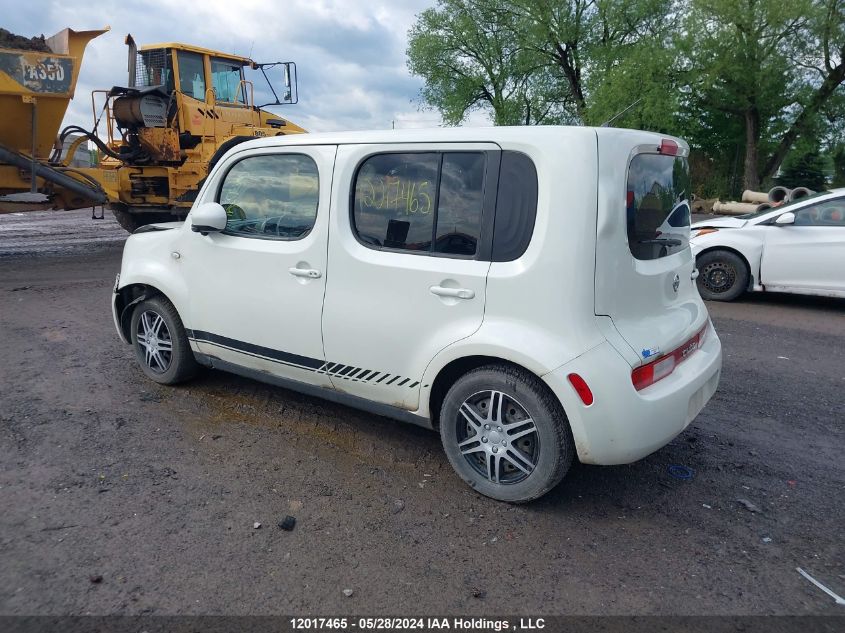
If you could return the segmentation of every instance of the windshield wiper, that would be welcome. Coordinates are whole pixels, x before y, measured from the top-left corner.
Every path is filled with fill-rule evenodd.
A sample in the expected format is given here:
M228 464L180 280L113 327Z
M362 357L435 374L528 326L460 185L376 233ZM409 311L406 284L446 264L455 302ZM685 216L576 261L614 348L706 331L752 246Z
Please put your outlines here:
M659 238L654 238L645 240L641 240L637 243L644 244L662 244L668 246L682 246L682 241L678 239L674 238L661 238L657 237Z

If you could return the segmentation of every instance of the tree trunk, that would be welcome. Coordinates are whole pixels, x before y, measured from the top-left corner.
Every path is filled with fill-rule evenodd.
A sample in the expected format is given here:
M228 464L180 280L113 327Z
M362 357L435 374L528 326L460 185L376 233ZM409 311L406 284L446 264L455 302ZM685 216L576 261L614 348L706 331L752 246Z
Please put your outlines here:
M581 78L581 71L576 62L574 56L574 44L568 43L565 48L560 42L555 42L555 59L567 80L576 106L576 112L582 123L586 123L586 105Z
M838 86L845 82L845 60L829 72L825 79L813 95L808 104L801 112L784 135L771 157L767 160L762 172L764 178L774 175L778 169L797 138L803 130L811 116L817 113L825 102L829 99Z
M755 106L751 106L744 112L746 137L745 150L744 177L744 187L754 191L758 190L760 182L759 174L758 151L760 129L759 112Z

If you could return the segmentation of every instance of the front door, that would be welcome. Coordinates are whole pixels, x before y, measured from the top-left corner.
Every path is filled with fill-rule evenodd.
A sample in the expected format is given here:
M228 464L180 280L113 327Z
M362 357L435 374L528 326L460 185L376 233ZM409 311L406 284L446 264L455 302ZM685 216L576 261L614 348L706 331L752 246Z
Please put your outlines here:
M845 296L845 205L845 198L836 198L805 207L795 211L795 224L781 226L775 225L767 226L761 268L761 281L767 290L777 290L824 295Z
M329 263L332 273L328 281L323 317L327 372L337 390L411 410L417 410L422 377L429 362L445 347L474 333L483 323L489 256L482 253L491 222L499 157L498 146L487 144L426 144L425 148L413 144L340 146L329 245Z
M329 212L335 145L282 148L265 148L242 151L229 158L206 189L202 201L218 201L226 210L229 218L225 232L204 235L192 233L187 240L180 259L189 286L191 339L198 351L243 366L300 381L330 387L330 379L318 371L324 362L320 320L326 279L326 254Z

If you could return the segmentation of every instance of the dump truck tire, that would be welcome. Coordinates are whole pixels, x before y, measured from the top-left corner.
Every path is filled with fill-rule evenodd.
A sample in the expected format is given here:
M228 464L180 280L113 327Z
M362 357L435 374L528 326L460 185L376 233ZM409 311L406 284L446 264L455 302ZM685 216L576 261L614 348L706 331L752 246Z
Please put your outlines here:
M179 219L168 211L156 212L138 211L140 212L132 212L130 207L113 207L111 209L119 225L131 234L142 226L155 223L175 221Z

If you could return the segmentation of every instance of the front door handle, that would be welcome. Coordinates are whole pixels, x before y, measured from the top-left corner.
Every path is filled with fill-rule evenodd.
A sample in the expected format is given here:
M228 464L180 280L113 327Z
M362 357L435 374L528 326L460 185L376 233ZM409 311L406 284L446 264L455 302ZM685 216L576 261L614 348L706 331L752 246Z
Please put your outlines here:
M292 267L288 269L290 274L297 277L301 277L313 279L317 279L321 277L321 271L314 269L303 269Z
M456 298L468 300L475 298L475 293L472 289L458 288L450 288L439 286L430 286L430 292L438 296Z

